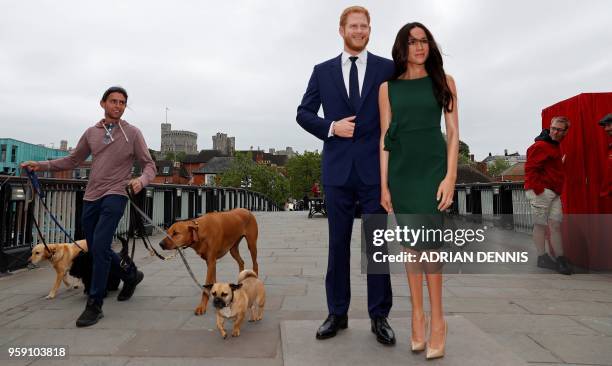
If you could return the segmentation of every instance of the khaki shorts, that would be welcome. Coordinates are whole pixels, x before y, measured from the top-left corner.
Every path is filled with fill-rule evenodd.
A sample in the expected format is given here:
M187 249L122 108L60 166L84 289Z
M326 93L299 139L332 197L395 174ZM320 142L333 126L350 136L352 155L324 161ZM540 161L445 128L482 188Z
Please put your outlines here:
M527 190L525 193L531 207L532 216L534 224L544 225L548 225L548 221L551 220L561 222L563 216L560 196L550 189L545 189L542 193L537 196L533 190Z

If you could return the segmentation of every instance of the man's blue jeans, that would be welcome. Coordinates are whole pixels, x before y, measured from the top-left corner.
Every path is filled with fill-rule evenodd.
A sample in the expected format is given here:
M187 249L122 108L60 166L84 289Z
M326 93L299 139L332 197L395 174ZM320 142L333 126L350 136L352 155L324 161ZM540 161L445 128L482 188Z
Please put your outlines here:
M101 305L106 294L107 283L110 270L118 274L123 281L130 280L132 271L126 271L121 268L120 263L120 257L111 248L114 234L124 212L127 201L127 197L120 195L107 195L95 201L84 201L82 217L82 226L84 230L87 242L89 252L92 256L93 262L92 280L90 285L89 298Z

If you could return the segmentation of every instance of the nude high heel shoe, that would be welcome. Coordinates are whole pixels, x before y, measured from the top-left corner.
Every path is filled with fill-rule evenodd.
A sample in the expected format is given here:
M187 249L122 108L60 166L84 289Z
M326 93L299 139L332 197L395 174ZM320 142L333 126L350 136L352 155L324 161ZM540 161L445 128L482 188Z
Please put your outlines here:
M426 345L427 333L429 324L429 320L426 314L424 316L424 339L421 341L415 341L411 336L411 351L414 352L419 352L425 350Z
M445 353L446 337L447 337L448 327L446 319L444 322L444 341L442 347L437 349L432 349L434 348L429 347L429 343L427 344L426 359L430 360L431 359L439 358L444 357Z

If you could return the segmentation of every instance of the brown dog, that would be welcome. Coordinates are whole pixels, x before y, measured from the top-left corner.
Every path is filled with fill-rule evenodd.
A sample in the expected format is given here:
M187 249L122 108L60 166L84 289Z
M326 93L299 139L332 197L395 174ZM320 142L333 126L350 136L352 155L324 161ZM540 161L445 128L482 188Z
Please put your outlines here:
M224 327L225 320L229 319L233 321L232 337L238 337L240 334L240 327L248 312L250 313L250 322L262 320L265 302L265 290L263 282L259 279L254 271L250 270L245 270L239 273L237 284L220 283L210 284L205 286L210 292L213 297L213 303L216 309L216 324L223 338L228 337Z
M52 265L56 272L56 278L54 284L46 298L49 299L53 299L62 281L69 289L73 286L66 280L67 273L72 265L74 259L79 253L81 249L72 243L63 243L59 244L47 244L49 250L46 249L43 244L38 244L32 248L32 254L28 261L34 264L38 263L44 259L48 260ZM85 240L78 240L77 243L83 250L87 250L87 244ZM74 288L78 288L78 285L74 285Z
M239 266L239 271L244 271L244 262L240 255L238 246L242 238L245 237L252 259L254 272L258 275L257 252L256 246L258 234L258 228L256 220L252 213L246 209L239 208L224 212L216 212L208 213L196 219L176 222L166 231L170 237L164 238L159 244L162 249L171 250L180 247L190 247L207 263L206 284L212 284L216 282L216 259L223 257L228 251L237 262ZM202 293L201 303L195 309L195 315L201 315L206 312L209 296L209 291L205 289Z

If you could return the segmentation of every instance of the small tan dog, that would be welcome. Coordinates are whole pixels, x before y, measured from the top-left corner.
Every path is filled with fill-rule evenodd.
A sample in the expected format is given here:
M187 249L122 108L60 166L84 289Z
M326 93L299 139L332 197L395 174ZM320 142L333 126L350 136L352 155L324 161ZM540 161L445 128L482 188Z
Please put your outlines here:
M67 288L78 288L78 284L71 285L68 281L66 277L72 265L74 259L79 253L81 249L72 243L63 243L59 244L47 244L49 250L47 250L43 244L38 244L32 248L32 254L29 260L31 263L36 264L45 259L51 263L56 272L56 278L54 284L46 298L51 299L55 298L58 289L62 281L63 281ZM87 244L85 240L79 240L76 243L87 252Z
M248 310L250 313L250 321L257 321L262 320L265 302L265 291L263 282L258 278L256 273L252 270L243 270L238 277L238 284L219 283L211 284L205 286L210 292L213 297L213 303L216 309L216 324L223 338L227 338L227 333L224 328L224 323L226 319L233 320L233 325L232 336L237 338L240 334L240 328Z

